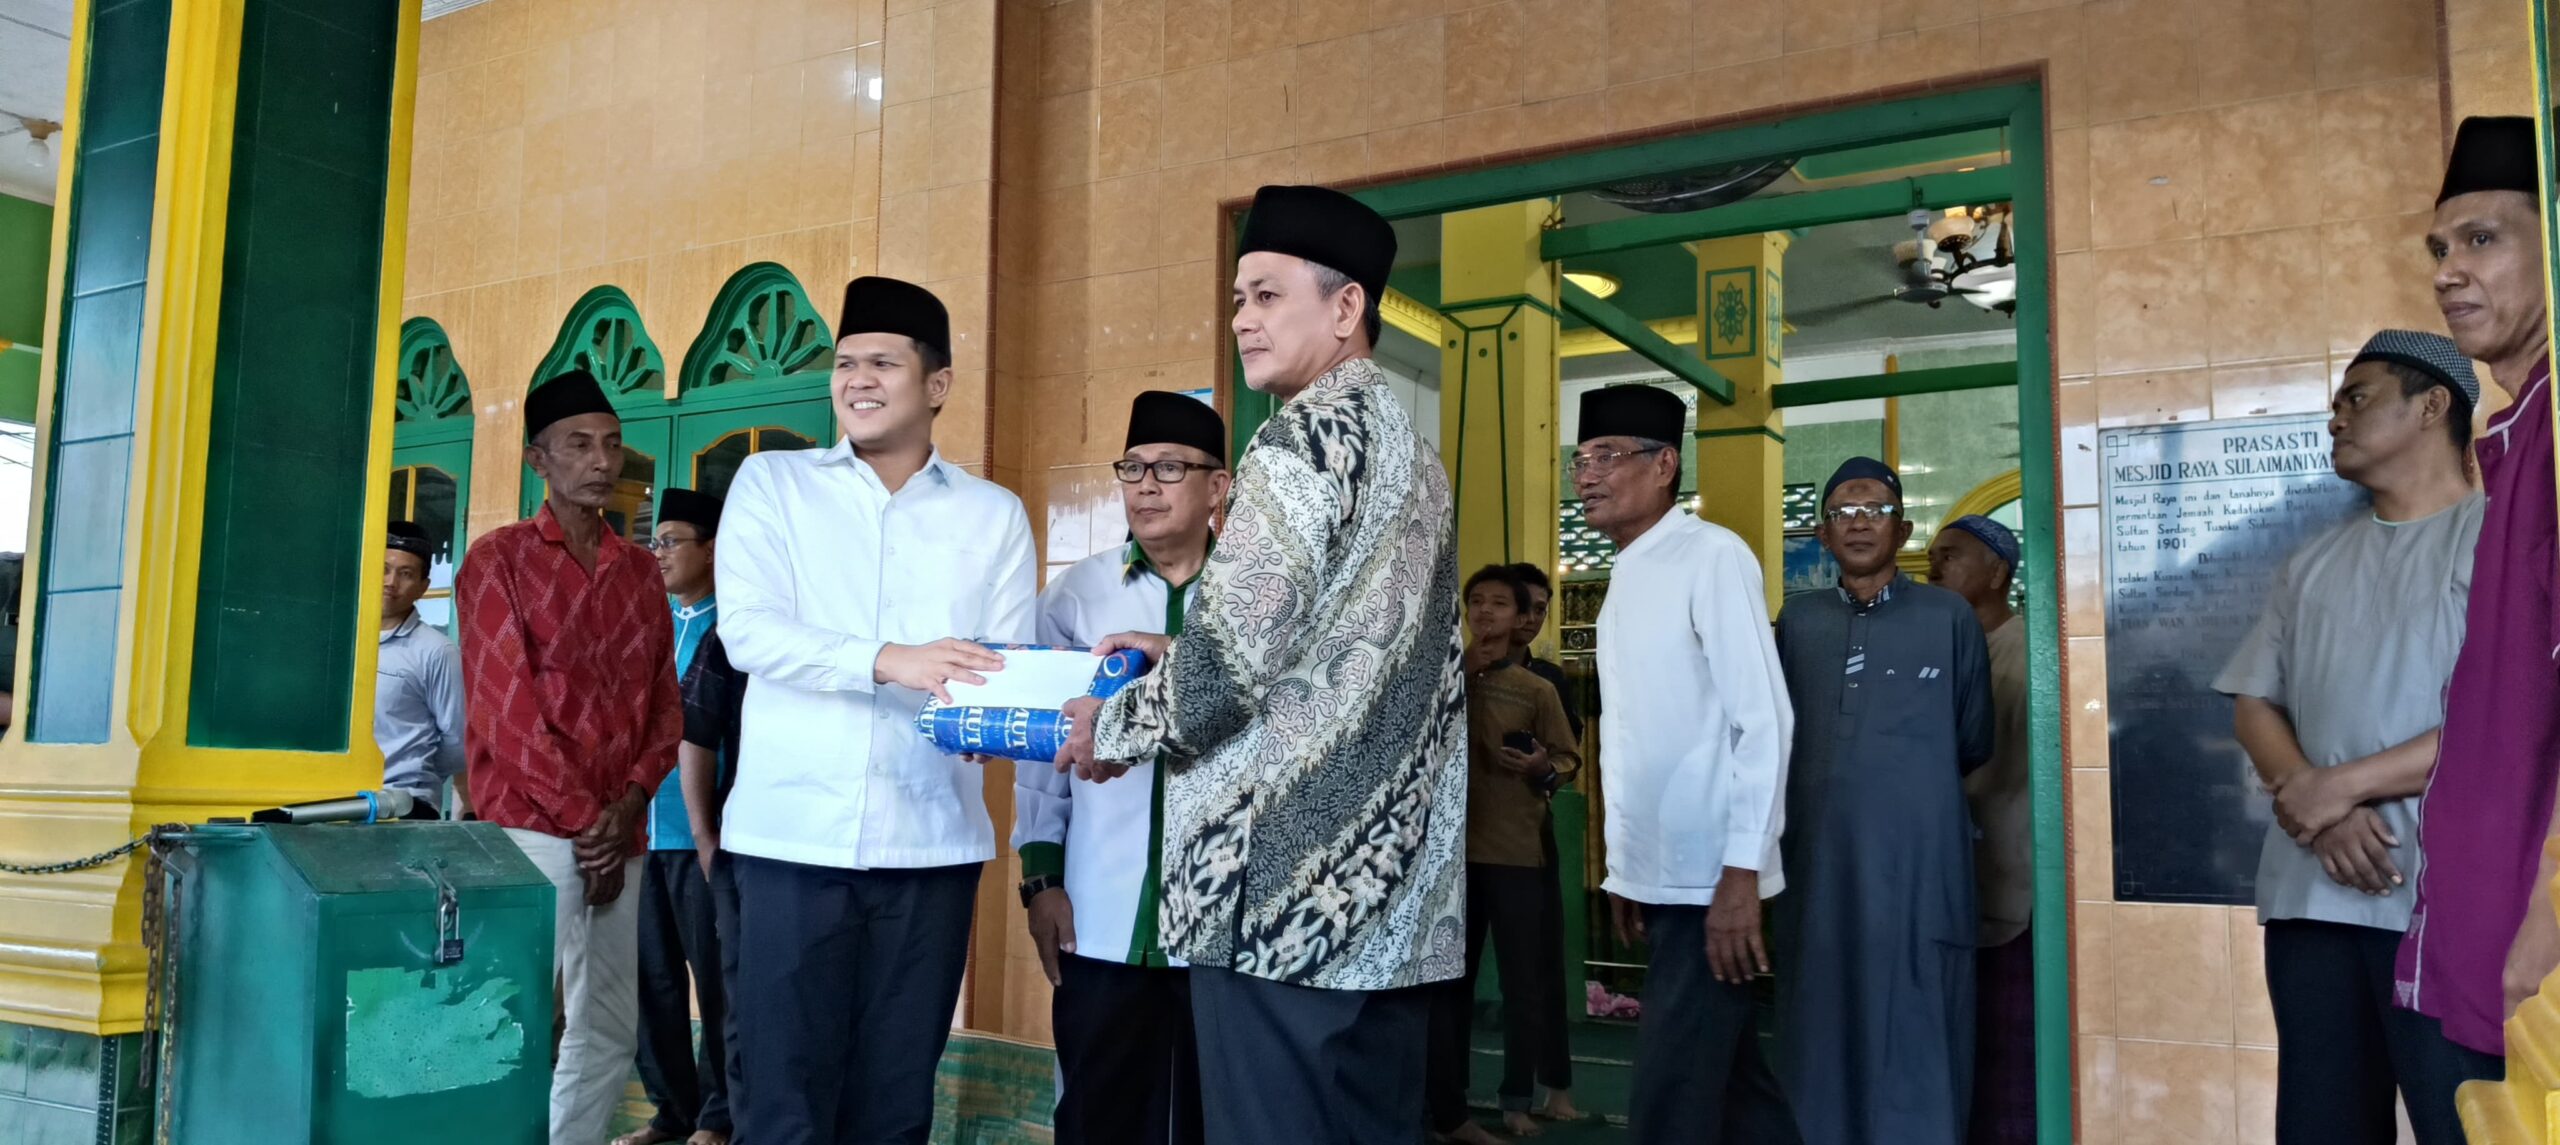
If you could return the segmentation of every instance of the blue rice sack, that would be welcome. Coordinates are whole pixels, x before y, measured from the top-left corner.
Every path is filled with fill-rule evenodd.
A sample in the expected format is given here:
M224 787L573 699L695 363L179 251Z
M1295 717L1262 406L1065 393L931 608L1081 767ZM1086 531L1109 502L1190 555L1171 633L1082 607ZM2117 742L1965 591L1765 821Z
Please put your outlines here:
M1061 710L1066 702L1077 697L1109 698L1151 667L1145 653L1128 648L1097 659L1090 649L1039 645L991 645L1006 656L1007 667L989 675L986 685L951 684L952 704L929 699L915 718L918 731L944 753L973 754L1044 763L1053 760L1074 729Z

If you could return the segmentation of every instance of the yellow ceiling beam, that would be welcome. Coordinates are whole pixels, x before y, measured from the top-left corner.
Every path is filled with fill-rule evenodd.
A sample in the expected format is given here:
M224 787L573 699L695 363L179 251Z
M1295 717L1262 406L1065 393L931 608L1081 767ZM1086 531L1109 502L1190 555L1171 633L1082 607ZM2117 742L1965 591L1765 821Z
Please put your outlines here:
M1449 327L1439 311L1397 290L1388 289L1381 300L1380 313L1384 325L1434 346L1445 346ZM1595 327L1561 331L1558 338L1559 356L1567 358L1626 352L1628 348ZM1698 324L1695 316L1680 316L1648 322L1646 326L1675 345L1694 346L1698 341Z
M1559 356L1568 358L1612 353L1627 352L1628 348L1597 328L1585 328L1561 332L1559 340ZM1693 316L1680 316L1647 322L1647 327L1674 345L1695 346L1699 340L1697 319Z

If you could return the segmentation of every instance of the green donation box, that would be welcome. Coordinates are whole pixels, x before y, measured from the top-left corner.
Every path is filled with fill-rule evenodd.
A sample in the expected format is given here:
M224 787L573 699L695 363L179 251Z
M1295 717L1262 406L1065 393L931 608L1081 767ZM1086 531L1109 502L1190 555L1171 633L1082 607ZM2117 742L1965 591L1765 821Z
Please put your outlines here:
M189 1145L392 1145L399 1142L539 1143L546 1140L553 1014L554 889L497 826L482 823L389 823L372 825L210 826L194 829L169 860L169 933L163 1022L174 1042L164 1079L174 1140Z

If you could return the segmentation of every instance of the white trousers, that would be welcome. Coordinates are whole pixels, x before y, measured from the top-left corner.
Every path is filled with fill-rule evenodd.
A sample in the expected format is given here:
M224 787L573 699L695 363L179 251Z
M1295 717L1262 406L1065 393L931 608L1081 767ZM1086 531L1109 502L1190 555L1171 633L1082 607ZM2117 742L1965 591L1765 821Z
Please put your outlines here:
M635 857L626 862L624 892L605 907L588 907L571 840L509 827L506 832L556 889L555 970L565 1019L551 1091L549 1145L596 1145L606 1139L610 1118L629 1080L638 1044L637 929L641 860Z

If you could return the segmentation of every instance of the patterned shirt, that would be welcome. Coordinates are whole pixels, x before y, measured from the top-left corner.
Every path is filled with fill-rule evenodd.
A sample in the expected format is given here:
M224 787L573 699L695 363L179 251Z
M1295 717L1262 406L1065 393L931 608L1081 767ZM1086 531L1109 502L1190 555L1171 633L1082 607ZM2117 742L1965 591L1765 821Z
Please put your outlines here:
M603 807L635 787L652 792L674 766L683 717L675 677L671 621L657 567L646 552L608 531L603 535L592 574L572 557L547 503L534 518L495 529L472 546L457 580L467 698L467 755L473 803L482 819L499 825L568 838L594 824Z
M1448 480L1369 359L1356 359L1328 372L1263 424L1237 471L1226 522L1168 662L1107 702L1095 718L1096 755L1117 761L1161 758L1168 767L1161 918L1167 948L1188 962L1298 985L1347 990L1391 989L1458 977L1462 962L1467 739L1453 515Z

